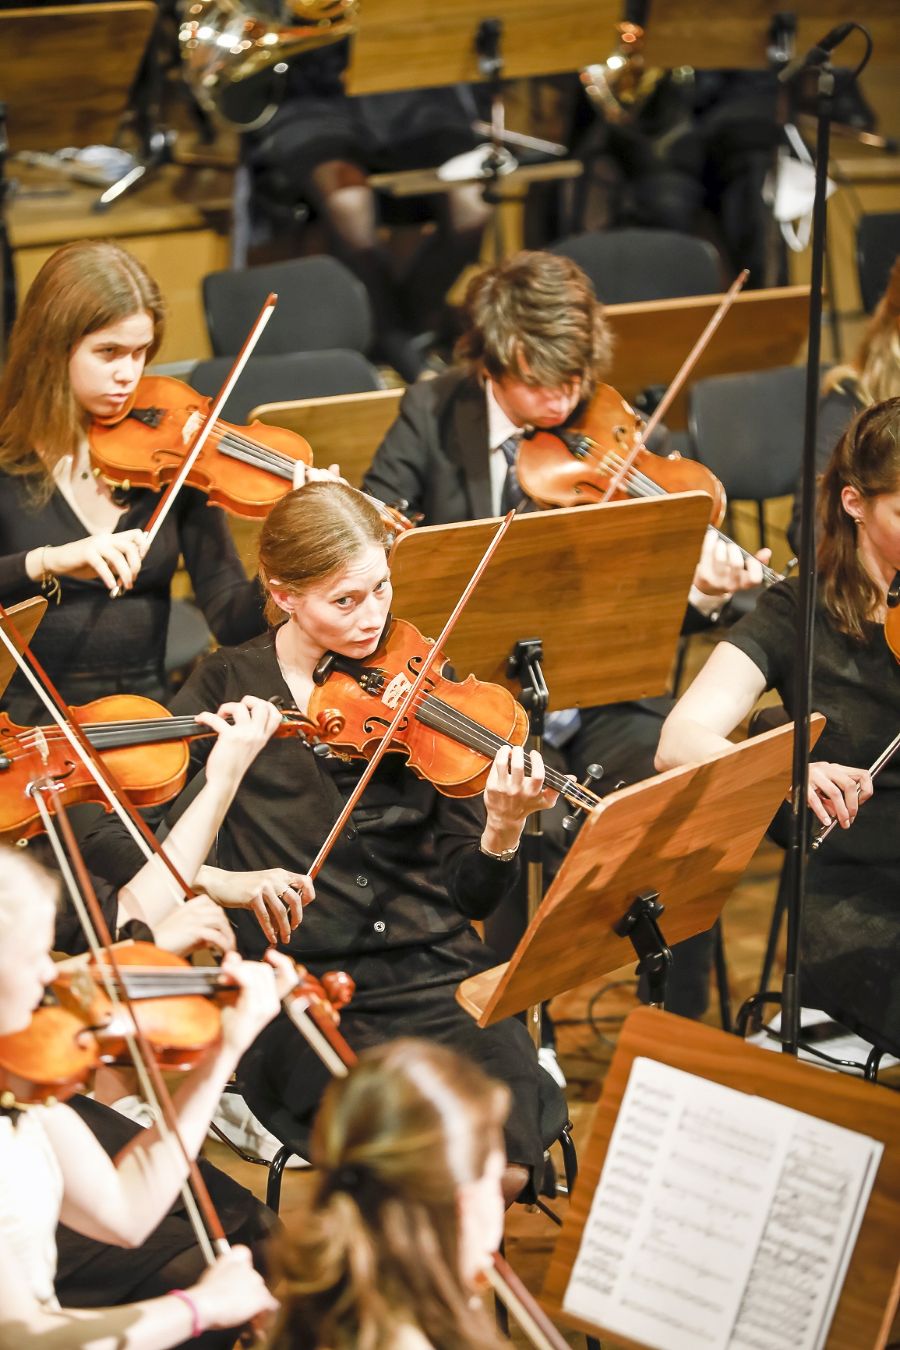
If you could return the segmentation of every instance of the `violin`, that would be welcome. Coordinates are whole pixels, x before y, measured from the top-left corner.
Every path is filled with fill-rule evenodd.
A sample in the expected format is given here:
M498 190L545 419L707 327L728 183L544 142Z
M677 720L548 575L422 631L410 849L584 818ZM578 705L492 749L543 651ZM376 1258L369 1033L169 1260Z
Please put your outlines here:
M139 382L131 410L112 426L94 420L88 433L94 470L111 482L127 487L143 487L159 491L177 475L186 454L185 428L190 418L205 419L213 402L174 377L145 375ZM296 463L313 464L311 445L299 434L255 421L245 428L218 419L186 481L208 495L211 502L236 515L248 518L264 517L272 507L291 488Z
M25 1105L37 1102L62 1101L83 1088L97 1065L127 1060L127 1038L134 1031L130 1019L114 1008L103 985L111 977L108 954L103 952L99 963L93 960L64 969L51 984L47 996L54 1001L36 1010L27 1028L0 1038L0 1105ZM217 967L196 967L183 958L145 941L115 946L116 987L133 1001L140 1028L159 1066L168 1071L188 1072L219 1039L221 1032L220 1006L234 1000L240 987ZM319 980L298 964L298 982L286 1001L299 1000L322 1020L335 1027L356 989L352 978L343 971L326 971Z
M33 1013L28 1028L0 1037L0 1106L7 1108L65 1101L75 1093L84 1089L92 1072L100 1062L99 1046L96 1038L78 1015L56 1006L42 1006Z
M413 710L398 727L388 749L406 753L410 769L449 797L467 797L483 791L496 753L503 745L523 746L529 732L528 715L507 688L477 680L472 675L457 683L439 673L448 662L439 652ZM315 738L344 754L369 758L378 746L400 702L411 687L433 643L406 621L393 619L375 652L361 663L329 652L317 665L308 713ZM549 766L545 770L546 785L557 790L576 806L591 808L599 798Z
M573 424L526 434L520 443L516 463L517 476L525 493L541 506L579 506L605 501L643 498L693 490L704 491L711 499L709 527L724 541L739 548L745 560L752 555L719 530L728 501L722 484L708 468L675 452L665 457L651 452L641 443L642 420L624 399L609 385L599 385L588 405ZM762 565L764 585L781 579L780 573Z
M162 705L142 696L120 694L105 697L70 711L133 804L138 807L151 807L171 799L185 784L189 763L188 740L216 734L192 716L175 717ZM109 806L94 777L73 752L70 742L57 726L25 728L13 724L6 713L0 713L0 837L27 838L41 832L40 816L28 789L38 776L56 781L67 804L97 800ZM303 719L295 712L285 711L275 736L297 734L303 731Z
M205 419L213 402L174 377L146 375L139 382L132 407L120 420L110 423L94 420L88 433L94 471L114 485L160 490L175 479L187 454L186 426L190 418ZM218 419L184 481L208 495L209 501L236 516L251 519L265 517L273 505L292 489L296 463L313 464L313 451L305 438L289 430L255 421L243 427ZM389 527L401 533L415 524L397 508L371 499L382 513Z

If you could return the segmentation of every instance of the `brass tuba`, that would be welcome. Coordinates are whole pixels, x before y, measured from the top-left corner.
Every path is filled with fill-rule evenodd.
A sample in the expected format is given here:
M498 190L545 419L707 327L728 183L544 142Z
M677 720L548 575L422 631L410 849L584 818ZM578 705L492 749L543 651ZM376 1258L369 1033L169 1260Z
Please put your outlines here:
M270 119L278 105L278 77L286 73L289 58L338 41L355 33L358 0L288 0L293 22L284 25L251 9L237 0L185 0L181 6L178 42L187 82L201 106L208 112L217 113L244 129L257 129Z

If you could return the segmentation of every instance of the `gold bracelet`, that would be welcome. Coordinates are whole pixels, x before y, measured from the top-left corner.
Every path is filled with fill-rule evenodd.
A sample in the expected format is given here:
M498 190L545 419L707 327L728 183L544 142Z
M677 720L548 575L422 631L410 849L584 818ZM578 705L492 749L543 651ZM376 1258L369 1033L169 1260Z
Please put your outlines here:
M58 605L61 600L61 586L58 577L46 566L46 554L51 545L44 545L41 551L40 562L40 584L42 593L49 599L53 599Z

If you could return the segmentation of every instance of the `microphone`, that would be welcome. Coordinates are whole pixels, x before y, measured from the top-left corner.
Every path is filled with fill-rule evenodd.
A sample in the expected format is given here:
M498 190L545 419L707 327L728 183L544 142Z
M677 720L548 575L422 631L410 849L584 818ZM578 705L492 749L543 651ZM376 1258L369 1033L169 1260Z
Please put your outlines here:
M795 57L778 74L778 82L787 83L803 70L823 64L829 54L844 41L851 31L858 25L853 21L848 21L834 27L814 46L802 56Z

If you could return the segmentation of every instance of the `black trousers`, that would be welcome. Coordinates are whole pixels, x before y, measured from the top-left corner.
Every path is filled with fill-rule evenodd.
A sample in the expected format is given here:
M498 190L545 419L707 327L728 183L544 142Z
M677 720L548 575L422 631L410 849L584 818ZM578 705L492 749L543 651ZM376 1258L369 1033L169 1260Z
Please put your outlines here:
M182 1202L178 1201L140 1248L126 1249L97 1242L61 1225L57 1229L57 1258L56 1293L62 1307L78 1308L115 1306L165 1295L170 1289L191 1287L207 1268ZM250 1246L256 1266L265 1273L265 1243L278 1224L276 1217L252 1193L203 1159L199 1165L230 1243ZM68 1104L80 1115L110 1156L115 1156L142 1127L111 1108L84 1097L74 1097ZM234 1330L208 1331L183 1344L203 1350L231 1350L235 1340Z

